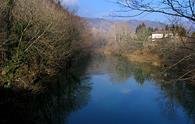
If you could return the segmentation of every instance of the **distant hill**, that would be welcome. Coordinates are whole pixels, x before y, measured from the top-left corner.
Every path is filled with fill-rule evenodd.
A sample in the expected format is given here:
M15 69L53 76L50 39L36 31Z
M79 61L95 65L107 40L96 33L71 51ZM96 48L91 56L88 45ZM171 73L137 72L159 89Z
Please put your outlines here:
M88 23L90 27L103 30L109 30L112 25L118 23L128 23L130 28L131 28L132 31L135 31L137 26L143 23L146 23L144 24L148 27L157 28L161 28L165 26L165 24L160 22L150 21L146 20L142 21L144 20L129 20L125 21L119 20L109 20L101 18L85 18L83 19L87 20Z
M88 23L89 26L93 28L106 30L110 29L110 27L116 22L113 21L100 18L84 18Z
M135 32L137 26L143 23L148 27L157 28L159 29L165 27L166 23L159 22L155 21L145 20L125 20L127 21L121 20L110 20L102 18L85 18L87 17L83 18L88 22L88 25L92 28L94 28L102 30L109 30L113 24L122 23L128 23L130 28L131 28L131 30ZM191 32L195 32L195 24L191 23L186 21L187 22L183 22L182 24L185 28Z
M137 26L143 23L148 27L157 28L159 29L165 27L166 24L164 23L154 21L144 20L129 20L128 23L130 27L131 27L133 31L135 31Z

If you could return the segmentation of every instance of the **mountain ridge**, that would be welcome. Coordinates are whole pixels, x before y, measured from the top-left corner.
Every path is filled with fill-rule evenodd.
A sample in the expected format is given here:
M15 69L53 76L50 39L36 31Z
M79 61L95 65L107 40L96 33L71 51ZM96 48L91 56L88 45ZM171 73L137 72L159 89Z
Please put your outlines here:
M128 23L129 26L132 31L135 32L137 26L143 23L147 26L146 27L156 28L160 29L165 27L167 24L168 26L168 24L161 22L158 21L144 20L133 19L129 20L114 20L102 18L95 18L83 17L87 22L89 27L97 29L105 30L109 30L113 24L122 23ZM187 30L190 29L192 33L193 32L195 31L195 25L190 25L189 22L185 22L184 24L183 22L184 28L185 26Z
M95 28L97 29L108 30L113 24L122 23L127 23L131 29L131 30L135 32L137 26L143 23L148 27L157 28L161 28L165 27L166 24L161 22L157 22L148 20L112 20L101 18L85 18L87 17L83 18L88 22L89 27Z

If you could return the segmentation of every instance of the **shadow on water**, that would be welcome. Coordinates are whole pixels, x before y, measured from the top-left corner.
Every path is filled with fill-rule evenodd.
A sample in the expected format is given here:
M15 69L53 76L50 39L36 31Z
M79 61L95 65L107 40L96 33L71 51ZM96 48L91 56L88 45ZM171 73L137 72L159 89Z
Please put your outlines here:
M0 88L0 124L9 124L13 123L26 124L66 124L66 118L69 114L69 113L77 110L86 105L90 97L91 84L88 79L88 77L84 77L85 72L87 64L88 59L87 58L84 64L79 62L72 65L76 68L70 70L68 74L63 73L53 77L47 78L41 81L41 84L48 84L44 91L36 93L31 92L26 90L18 89L10 89Z

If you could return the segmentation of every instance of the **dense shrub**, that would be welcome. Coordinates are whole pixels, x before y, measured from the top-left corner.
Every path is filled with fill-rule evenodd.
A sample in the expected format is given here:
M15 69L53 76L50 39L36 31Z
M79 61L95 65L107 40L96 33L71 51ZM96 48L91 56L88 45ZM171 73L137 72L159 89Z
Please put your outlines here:
M3 85L12 86L17 86L21 87L28 88L39 78L44 74L54 74L61 69L65 69L67 63L71 61L72 57L79 51L83 51L84 47L89 47L89 45L86 41L86 37L89 37L84 33L86 33L85 24L82 19L76 16L72 13L63 8L58 4L51 0L3 0L0 5L0 9L1 13L0 17L1 25L1 30L0 34L1 38L0 48L1 56L1 81Z

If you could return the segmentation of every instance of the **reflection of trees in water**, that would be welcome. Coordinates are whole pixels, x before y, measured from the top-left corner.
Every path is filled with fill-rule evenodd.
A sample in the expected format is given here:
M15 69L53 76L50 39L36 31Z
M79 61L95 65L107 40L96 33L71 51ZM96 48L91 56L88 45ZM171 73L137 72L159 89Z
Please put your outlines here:
M90 67L90 73L103 73L110 74L111 78L112 78L113 82L121 82L125 81L129 78L131 74L131 70L130 67L132 66L126 66L127 63L126 62L122 60L120 61L118 57L107 56L101 55L97 55L93 57Z
M145 73L144 72L142 69L136 69L134 73L134 77L137 82L141 85L143 85L146 79L148 79L148 75Z
M77 110L87 104L90 97L89 94L91 89L91 85L89 82L88 78L82 79L82 82L80 77L82 77L81 73L84 74L85 72L85 66L82 66L82 72L78 72L81 70L75 70L67 75L59 75L49 79L43 81L42 83L49 84L49 85L45 90L44 92L37 93L33 93L29 91L19 90L20 89L15 90L7 89L0 89L0 124L16 123L25 124L63 124L66 122L66 118L69 114L69 113ZM77 71L77 73L73 72Z
M163 82L167 79L163 79L160 75L159 77L160 70L159 69L149 65L145 64L134 64L120 57L99 57L99 56L92 62L98 64L97 68L94 67L94 70L98 70L97 72L100 70L110 74L111 77L113 82L117 82L117 83L121 82L125 82L131 77L132 77L136 80L139 85L143 85L146 80L153 80L157 83L154 84L158 86L157 87L161 89L161 97L157 99L159 103L162 110L163 115L164 114L171 119L175 119L173 118L177 116L176 114L180 112L178 112L178 108L183 108L184 112L186 112L189 118L190 120L191 118L192 123L195 123L195 86L191 85L188 83L183 82L171 83Z
M161 105L162 111L170 118L174 118L178 112L178 108L180 107L181 108L182 107L186 113L187 113L189 118L190 118L192 123L195 123L195 86L185 82L169 83L164 82L160 81L163 80L158 78L160 70L158 70L158 68L145 64L136 64L136 65L124 60L120 59L117 59L119 60L115 61L117 64L116 68L111 67L115 73L119 79L127 80L130 76L133 76L136 81L141 85L143 85L146 80L155 80L157 86L158 84L161 89L162 95L163 96L161 100L159 102L165 105Z
M4 95L8 97L6 98L1 97L1 102L0 106L1 110L0 115L1 115L0 119L0 123L2 124L7 123L19 123L24 124L22 123L29 124L64 124L65 119L70 112L75 111L85 105L86 105L89 99L89 93L91 89L91 87L90 83L86 82L72 82L66 83L69 85L64 85L64 83L58 82L58 86L57 87L53 87L45 92L44 93L36 94L27 93L27 91L4 91L0 90L5 93L3 94L1 93L2 97Z
M176 114L177 110L177 108L182 107L185 113L187 113L187 114L189 118L189 122L191 123L195 123L195 86L192 85L188 83L184 82L175 82L169 83L161 82L157 84L161 87L162 94L161 98L158 99L161 104L162 111L163 111L169 118L171 114L173 116Z
M132 63L125 59L121 57L117 56L110 56L106 57L102 55L95 57L92 63L93 65L93 70L95 70L97 72L104 72L109 73L111 77L113 82L121 83L127 81L129 77L134 77L135 80L141 85L143 85L145 81L151 79L153 74L158 74L156 73L160 71L158 69L150 65L144 64L136 64ZM105 71L102 71L103 70Z
M115 63L114 62L113 67L110 67L110 71L112 72L112 78L113 82L126 82L124 81L128 80L129 76L130 78L132 74L132 64L128 62L123 60L122 58L118 58L117 60L117 58L113 58Z
M186 113L187 113L189 118L191 119L192 123L195 123L195 86L189 83L185 82L173 82L171 83L163 82L164 79L161 77L159 79L159 74L160 70L157 70L159 69L146 64L139 64L135 65L129 64L124 64L120 64L124 66L123 68L132 70L130 71L120 71L119 75L120 76L121 75L120 73L124 73L128 72L128 74L125 74L128 76L126 79L130 76L127 75L133 75L134 79L141 85L143 85L146 80L155 80L157 86L161 88L162 96L161 100L159 101L161 104L162 111L170 118L174 118L175 117L179 107L181 108L182 107Z

